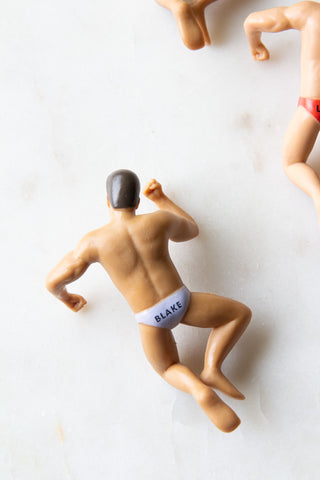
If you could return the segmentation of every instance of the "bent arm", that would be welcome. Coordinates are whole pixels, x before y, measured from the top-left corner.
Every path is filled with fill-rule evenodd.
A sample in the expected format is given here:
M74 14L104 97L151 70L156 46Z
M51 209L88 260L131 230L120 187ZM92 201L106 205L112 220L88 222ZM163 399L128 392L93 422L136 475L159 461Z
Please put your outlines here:
M49 273L46 278L46 287L49 291L51 293L71 309L76 312L82 308L87 302L82 296L76 294L72 294L67 291L66 287L69 283L73 282L82 276L90 265L94 261L92 254L92 246L87 242L87 238L85 237L74 250L68 253Z
M86 303L85 299L79 295L69 293L66 288L66 285L76 280L81 277L88 267L89 265L79 258L75 257L73 250L65 256L49 273L46 278L46 288L57 298L74 311L80 310Z
M261 36L262 32L268 32L272 33L279 32L292 28L292 26L287 16L288 7L277 7L274 8L258 12L251 13L246 19L244 23L244 28L251 50L253 57L257 60L267 60L269 57L269 53L267 49L261 41Z
M170 218L170 239L177 242L184 241L194 238L199 234L199 229L194 219L190 215L177 205L165 195L160 184L156 180L152 179L147 185L144 191L145 196L154 202L160 210L164 210L174 214Z

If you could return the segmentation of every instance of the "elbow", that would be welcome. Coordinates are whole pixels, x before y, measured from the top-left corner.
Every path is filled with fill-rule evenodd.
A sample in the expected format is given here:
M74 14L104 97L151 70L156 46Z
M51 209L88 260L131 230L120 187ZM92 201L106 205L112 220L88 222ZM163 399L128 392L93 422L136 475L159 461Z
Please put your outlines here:
M245 20L243 24L244 31L247 33L248 32L249 32L252 27L252 14L250 14Z
M246 34L248 36L249 34L259 30L257 23L257 19L255 13L252 13L248 15L243 24L243 27Z
M53 278L51 272L46 276L45 281L45 286L48 291L53 294L55 293L57 287L56 283Z
M47 275L45 279L45 286L47 290L51 293L52 293L53 288L52 283L50 277L50 275Z
M196 222L193 218L190 218L189 221L188 230L190 240L191 239L197 237L199 234L199 228Z
M194 230L193 234L193 238L197 237L199 234L199 228L197 224L194 224L194 229L192 230Z
M199 228L197 224L193 221L191 225L189 225L189 227L187 235L187 239L190 240L198 236L199 234Z

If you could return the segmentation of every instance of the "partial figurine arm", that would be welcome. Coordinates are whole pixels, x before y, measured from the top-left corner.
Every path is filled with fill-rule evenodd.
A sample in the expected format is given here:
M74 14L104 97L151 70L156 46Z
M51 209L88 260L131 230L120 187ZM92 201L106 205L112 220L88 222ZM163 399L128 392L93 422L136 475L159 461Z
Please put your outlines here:
M199 234L199 229L194 219L186 212L178 206L164 194L161 184L154 179L152 179L147 184L143 192L145 196L156 204L159 209L167 211L173 214L172 219L172 230L170 236L171 239L176 242L189 240L195 237Z
M257 12L251 13L246 19L244 23L244 28L251 50L252 55L255 60L269 60L269 51L261 41L261 36L262 32L280 32L292 28L289 20L286 15L287 11L289 7L279 7Z
M81 295L69 293L66 288L67 285L81 277L93 261L89 246L90 246L85 236L84 238L75 249L67 254L49 273L46 278L46 287L51 293L68 307L75 312L79 311L87 302Z

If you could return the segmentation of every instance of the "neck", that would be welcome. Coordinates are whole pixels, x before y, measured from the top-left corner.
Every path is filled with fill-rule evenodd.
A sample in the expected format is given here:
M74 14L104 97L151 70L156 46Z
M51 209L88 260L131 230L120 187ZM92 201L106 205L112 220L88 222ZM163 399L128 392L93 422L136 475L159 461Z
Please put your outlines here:
M127 220L132 218L135 217L135 209L112 209L111 207L110 212L111 219L116 220Z

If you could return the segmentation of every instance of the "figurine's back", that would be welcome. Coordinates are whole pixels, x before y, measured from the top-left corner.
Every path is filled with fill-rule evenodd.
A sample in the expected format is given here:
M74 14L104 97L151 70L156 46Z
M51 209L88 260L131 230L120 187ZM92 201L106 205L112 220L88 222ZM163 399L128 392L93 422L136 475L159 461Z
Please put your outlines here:
M143 310L156 303L173 291L182 286L182 281L169 256L168 245L172 215L167 212L159 211L151 214L134 216L127 218L112 219L109 224L89 234L90 240L94 245L96 251L97 259L105 269L116 286L125 297L134 312Z

